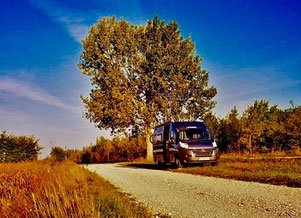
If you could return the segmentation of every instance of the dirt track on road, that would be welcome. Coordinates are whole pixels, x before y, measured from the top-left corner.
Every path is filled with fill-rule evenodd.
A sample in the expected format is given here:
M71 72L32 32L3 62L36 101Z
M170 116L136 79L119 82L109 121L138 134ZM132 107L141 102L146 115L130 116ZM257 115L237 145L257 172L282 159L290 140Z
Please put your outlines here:
M282 186L277 186L252 182L248 182L201 176L178 173L165 171L131 167L127 166L121 166L117 164L94 164L88 166L88 169L97 173L120 189L124 192L128 193L138 201L149 207L155 214L160 212L175 217L280 217L301 217L301 189Z

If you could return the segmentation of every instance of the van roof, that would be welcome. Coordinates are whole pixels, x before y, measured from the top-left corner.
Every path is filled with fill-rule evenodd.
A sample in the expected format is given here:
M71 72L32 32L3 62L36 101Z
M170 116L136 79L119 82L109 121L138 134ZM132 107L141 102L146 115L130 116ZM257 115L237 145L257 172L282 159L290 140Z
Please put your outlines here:
M154 129L156 129L162 126L171 125L171 124L176 128L180 128L193 127L202 128L206 128L206 126L203 122L197 121L183 121L179 122L170 122L159 125Z

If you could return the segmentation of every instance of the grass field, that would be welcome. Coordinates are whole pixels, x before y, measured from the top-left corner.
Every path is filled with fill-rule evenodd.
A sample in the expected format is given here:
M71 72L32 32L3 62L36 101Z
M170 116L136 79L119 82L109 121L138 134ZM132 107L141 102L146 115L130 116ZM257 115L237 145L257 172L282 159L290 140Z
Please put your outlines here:
M260 154L245 155L237 154L222 154L217 166L210 166L202 165L192 166L176 169L171 167L167 168L160 168L163 170L167 170L176 172L193 174L232 179L247 181L252 181L277 185L284 185L292 187L301 187L301 156L283 156L283 154L277 153L264 155ZM129 163L127 164L136 167L141 167L151 169L156 169L155 165L147 162L139 161L140 162Z
M288 159L278 158L258 159L254 159L232 158L226 157L228 158L221 158L217 166L204 166L188 167L181 169L168 169L172 171L209 176L225 178L248 181L252 181L271 184L278 185L285 185L293 187L301 187L301 159L299 158Z
M124 194L120 193L114 186L105 181L96 174L92 173L80 166L70 162L56 163L52 163L44 161L36 161L38 162L0 164L0 217L150 217L151 215L147 209L131 200Z

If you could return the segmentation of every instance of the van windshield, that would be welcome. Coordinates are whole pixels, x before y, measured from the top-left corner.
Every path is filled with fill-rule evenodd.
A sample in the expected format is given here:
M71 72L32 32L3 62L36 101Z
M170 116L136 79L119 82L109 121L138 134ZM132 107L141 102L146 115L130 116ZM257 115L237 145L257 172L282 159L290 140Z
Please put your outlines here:
M178 129L179 139L182 141L212 141L212 138L208 130L203 128L189 128L185 129Z

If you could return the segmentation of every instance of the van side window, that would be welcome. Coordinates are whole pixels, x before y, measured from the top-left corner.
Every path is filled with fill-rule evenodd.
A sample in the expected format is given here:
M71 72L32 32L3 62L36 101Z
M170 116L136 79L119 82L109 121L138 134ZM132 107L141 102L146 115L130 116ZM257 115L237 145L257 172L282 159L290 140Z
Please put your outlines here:
M172 129L170 132L170 139L177 137L176 136L174 131Z
M156 135L155 138L156 143L162 143L163 139L162 138L162 133L160 133Z
M158 128L155 130L155 133L158 133L163 131L163 126Z

